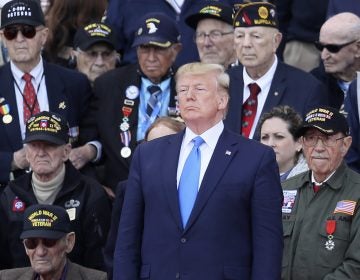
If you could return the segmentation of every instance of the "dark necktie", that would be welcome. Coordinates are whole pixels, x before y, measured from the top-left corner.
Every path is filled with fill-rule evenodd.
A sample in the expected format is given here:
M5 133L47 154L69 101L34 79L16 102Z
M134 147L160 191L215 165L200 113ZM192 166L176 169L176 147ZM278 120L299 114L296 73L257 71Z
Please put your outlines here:
M151 95L147 103L146 112L147 117L150 118L154 110L160 105L158 101L158 98L162 91L160 87L155 85L151 85L146 88Z
M201 153L199 147L205 142L200 136L196 136L192 141L194 145L185 162L181 175L178 188L180 209L183 225L184 229L185 228L196 199L198 191L199 180L201 163Z
M250 94L250 95L243 105L242 114L242 135L248 138L255 119L257 108L257 96L261 90L261 88L255 83L251 83L253 84L249 84Z
M314 193L317 193L320 189L321 187L322 186L315 183L313 183L313 189Z
M40 112L39 104L37 98L35 90L31 81L32 77L29 73L25 73L21 79L25 80L25 84L23 96L23 110L24 114L23 115L24 119L24 123L26 123L30 117Z

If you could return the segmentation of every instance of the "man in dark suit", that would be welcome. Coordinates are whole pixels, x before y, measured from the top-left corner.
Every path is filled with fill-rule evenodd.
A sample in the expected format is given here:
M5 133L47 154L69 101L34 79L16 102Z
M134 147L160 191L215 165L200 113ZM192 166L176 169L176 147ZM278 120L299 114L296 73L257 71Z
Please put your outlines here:
M75 243L75 233L71 229L70 214L63 207L52 205L47 205L37 204L27 208L24 213L23 224L23 229L21 236L26 253L31 263L31 267L27 267L4 270L0 271L0 279L15 280L40 279L76 279L103 280L107 279L105 272L100 271L83 267L68 260L67 255L73 250Z
M320 104L327 104L327 94L323 85L308 73L278 61L275 53L280 43L282 36L278 29L275 6L269 3L254 3L243 5L236 14L234 19L235 35L235 45L237 56L242 66L235 67L229 70L230 80L230 102L228 114L224 124L230 129L251 138L259 140L260 136L260 129L257 125L262 113L270 111L274 106L283 105L288 105L292 107L299 113L303 115L311 108ZM248 98L252 96L250 89L251 85L257 85L260 91L257 96L258 99ZM246 107L247 103L257 101L257 109L253 110ZM247 120L251 114L253 118L251 122Z
M51 111L61 114L68 119L70 128L69 132L73 144L86 143L79 133L79 123L84 116L86 107L91 94L91 86L84 75L44 62L41 56L41 49L45 42L48 34L48 29L44 25L44 16L37 1L14 0L9 2L2 8L0 33L7 48L10 59L9 63L0 68L0 118L0 185L4 186L12 176L16 177L24 172L30 165L25 157L25 153L22 142L25 132L25 124L28 118L41 111ZM72 153L71 159L76 168L80 168L87 162L95 157L100 146L97 142L76 148ZM29 78L26 82L25 76Z
M265 146L224 129L222 120L225 115L229 98L228 93L229 78L222 66L215 64L191 63L180 67L176 75L176 86L181 114L187 126L186 131L173 135L164 137L139 145L134 155L128 182L114 257L114 279L183 279L196 280L200 279L215 280L227 279L258 280L280 280L282 245L281 210L282 194L274 152Z
M125 180L128 175L131 154L138 142L143 140L146 130L157 117L172 114L177 114L172 66L181 47L179 41L179 34L175 21L161 13L151 13L140 19L133 46L137 48L138 63L125 66L108 72L96 80L94 86L95 98L93 108L100 139L103 146L105 171L103 184L113 189L120 180Z

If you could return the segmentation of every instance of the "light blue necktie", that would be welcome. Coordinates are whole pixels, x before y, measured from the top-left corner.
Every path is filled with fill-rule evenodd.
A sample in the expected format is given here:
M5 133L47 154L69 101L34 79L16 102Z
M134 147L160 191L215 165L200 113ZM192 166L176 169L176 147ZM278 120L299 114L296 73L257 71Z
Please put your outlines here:
M151 95L148 101L146 109L146 114L149 119L152 117L152 114L156 107L159 106L158 97L161 93L162 91L160 87L155 85L152 85L147 88L147 89Z
M198 191L201 161L201 153L199 147L205 142L200 136L196 136L192 141L194 145L185 162L180 179L178 188L180 209L184 229L187 222L195 202Z

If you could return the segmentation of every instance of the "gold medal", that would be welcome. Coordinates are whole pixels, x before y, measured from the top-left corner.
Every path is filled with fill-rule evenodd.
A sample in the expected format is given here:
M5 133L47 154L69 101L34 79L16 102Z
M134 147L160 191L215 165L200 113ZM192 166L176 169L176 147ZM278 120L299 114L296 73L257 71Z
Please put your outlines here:
M8 124L12 122L13 118L10 114L5 114L7 115L4 115L2 119L3 121L3 123Z
M121 156L124 158L128 158L131 154L131 149L128 147L123 147L120 152Z

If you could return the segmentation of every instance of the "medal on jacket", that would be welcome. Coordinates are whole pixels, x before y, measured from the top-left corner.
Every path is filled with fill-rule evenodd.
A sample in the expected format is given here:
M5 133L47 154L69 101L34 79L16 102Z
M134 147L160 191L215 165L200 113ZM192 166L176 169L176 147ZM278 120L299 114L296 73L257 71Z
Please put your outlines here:
M1 105L0 103L0 114L3 115L2 120L4 124L8 124L12 122L13 118L10 114L10 106L7 104L5 104ZM4 100L3 98L2 103Z
M333 233L335 232L336 228L336 220L327 220L326 223L326 232L328 236L326 237L328 238L326 242L325 243L325 247L328 251L332 251L335 247L335 244L333 238Z
M125 99L124 102L124 106L122 107L122 111L123 115L122 122L119 127L120 129L120 136L121 142L125 146L121 148L120 153L121 157L126 158L130 157L131 153L131 150L129 146L130 145L131 137L130 126L129 121L129 117L134 109L132 107L134 104L133 100Z

